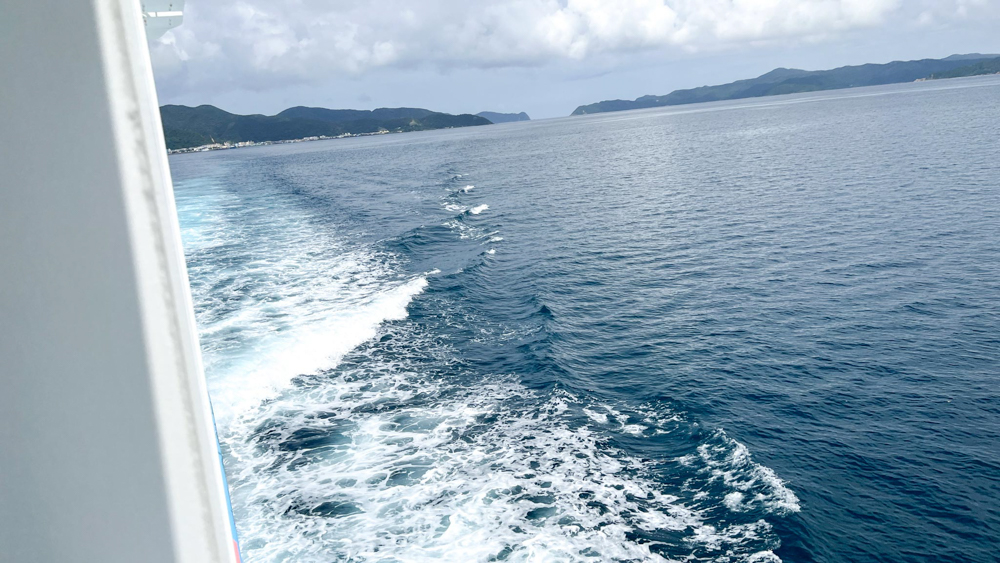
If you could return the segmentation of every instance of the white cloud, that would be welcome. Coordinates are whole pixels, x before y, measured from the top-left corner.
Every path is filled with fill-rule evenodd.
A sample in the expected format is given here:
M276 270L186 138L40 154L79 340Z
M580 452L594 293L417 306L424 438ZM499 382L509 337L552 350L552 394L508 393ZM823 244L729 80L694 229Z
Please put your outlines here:
M764 42L813 40L861 28L873 28L902 18L913 24L970 17L976 12L998 9L987 0L908 0L908 6L901 0L425 0L242 0L232 3L189 0L183 26L167 34L152 50L159 80L178 90L211 84L216 88L268 89L279 84L326 81L335 76L356 75L376 68L429 66L437 68L464 67L531 66L561 61L581 61L597 56L627 56L631 53L656 50L694 51L717 50Z

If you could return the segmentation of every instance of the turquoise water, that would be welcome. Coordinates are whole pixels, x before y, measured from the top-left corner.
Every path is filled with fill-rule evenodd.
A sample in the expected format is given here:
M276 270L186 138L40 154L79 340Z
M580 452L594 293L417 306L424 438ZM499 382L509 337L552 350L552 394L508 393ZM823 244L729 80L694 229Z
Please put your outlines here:
M669 108L473 128L285 145L170 157L205 360L245 561L995 561L1000 526L1000 78L987 77Z

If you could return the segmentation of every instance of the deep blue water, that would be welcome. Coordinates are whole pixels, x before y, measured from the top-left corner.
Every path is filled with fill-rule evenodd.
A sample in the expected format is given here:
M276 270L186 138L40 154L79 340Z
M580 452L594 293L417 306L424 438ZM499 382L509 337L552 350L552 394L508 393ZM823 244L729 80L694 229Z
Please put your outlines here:
M171 162L209 381L246 561L776 561L801 562L998 561L1000 537L1000 78L992 77L779 97L472 128L173 156Z

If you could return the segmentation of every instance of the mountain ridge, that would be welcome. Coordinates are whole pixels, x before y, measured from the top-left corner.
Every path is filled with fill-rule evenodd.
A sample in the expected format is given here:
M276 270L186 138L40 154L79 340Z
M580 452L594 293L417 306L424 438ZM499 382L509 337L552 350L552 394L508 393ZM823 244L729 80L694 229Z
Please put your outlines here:
M934 79L956 78L963 77L979 76L993 74L1000 74L1000 57L989 59L979 60L972 64L944 72L932 74L929 78Z
M287 109L273 116L259 114L243 115L231 113L211 105L202 105L194 107L179 105L163 105L160 111L166 143L169 150L185 149L219 143L277 142L316 137L331 137L388 132L401 132L485 125L492 124L488 119L470 114L453 115L419 108L379 108L375 110L336 110L298 106Z
M895 61L883 64L873 63L845 66L827 70L811 71L798 69L778 68L755 78L739 80L725 84L677 90L661 96L653 95L642 96L633 100L609 100L578 106L571 115L580 115L637 109L746 98L907 82L929 78L936 73L943 73L998 57L997 55L972 54L952 55L943 59L925 59L910 61Z

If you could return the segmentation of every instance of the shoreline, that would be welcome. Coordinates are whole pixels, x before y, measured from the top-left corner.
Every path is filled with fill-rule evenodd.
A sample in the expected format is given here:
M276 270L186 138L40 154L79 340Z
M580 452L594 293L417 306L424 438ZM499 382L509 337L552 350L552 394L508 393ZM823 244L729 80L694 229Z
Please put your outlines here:
M397 133L404 133L407 131L397 131L381 130L376 132L360 133L347 133L335 136L315 136L293 139L266 141L251 141L216 143L209 144L192 147L186 147L175 149L167 149L167 155L226 150L240 148L296 143L357 137L372 136Z

